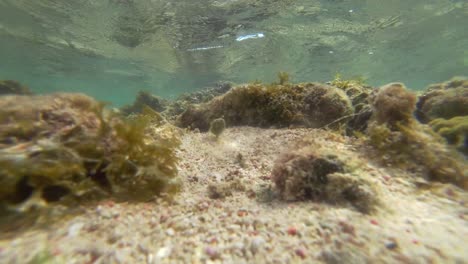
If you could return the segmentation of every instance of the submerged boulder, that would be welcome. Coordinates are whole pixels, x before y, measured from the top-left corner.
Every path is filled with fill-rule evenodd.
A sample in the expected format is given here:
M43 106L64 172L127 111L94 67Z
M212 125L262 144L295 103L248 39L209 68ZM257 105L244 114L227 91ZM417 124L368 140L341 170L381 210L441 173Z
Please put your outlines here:
M347 122L346 117L354 112L351 102L344 92L335 87L317 83L285 84L274 84L266 85L257 83L233 87L229 92L206 103L193 105L178 117L177 124L182 127L198 128L202 131L207 131L212 120L222 117L228 126L239 126L244 125L262 127L276 127L303 126L316 128L329 126L336 127Z
M455 78L447 82L439 84L434 84L428 87L426 91L419 98L417 105L416 117L423 123L427 123L437 118L450 119L457 116L468 116L468 79L464 78Z

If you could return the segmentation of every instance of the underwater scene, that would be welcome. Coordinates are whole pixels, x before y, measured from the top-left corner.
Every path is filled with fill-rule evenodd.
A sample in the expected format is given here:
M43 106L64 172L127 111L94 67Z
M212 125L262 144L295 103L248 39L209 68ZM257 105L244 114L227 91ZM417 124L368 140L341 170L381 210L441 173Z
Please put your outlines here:
M468 12L468 0L34 0L0 0L0 263L50 264L55 263L334 263L468 263Z

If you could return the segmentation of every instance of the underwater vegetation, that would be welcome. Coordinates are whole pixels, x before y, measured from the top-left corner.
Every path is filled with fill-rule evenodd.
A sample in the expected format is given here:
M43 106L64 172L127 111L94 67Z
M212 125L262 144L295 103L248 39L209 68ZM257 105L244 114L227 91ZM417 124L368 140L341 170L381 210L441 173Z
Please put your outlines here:
M83 94L58 94L39 96L0 96L0 207L21 210L27 210L32 207L40 207L55 202L68 205L78 202L89 201L107 197L112 197L118 200L148 200L161 193L175 193L179 187L177 180L177 159L175 152L180 143L176 129L163 121L157 113L146 110L140 115L125 119L105 108L103 104Z
M318 128L327 126L336 127L347 122L344 118L354 112L351 101L342 90L328 85L316 83L284 84L285 79L281 80L280 73L280 82L271 84L253 83L234 87L226 93L206 103L192 105L177 118L177 125L183 127L197 128L203 131L207 131L211 120L221 117L231 126L237 126L242 125L262 127L278 127L301 126Z
M416 107L416 95L408 91L404 85L400 83L392 83L379 88L370 98L373 111L372 119L367 130L368 140L369 144L375 148L385 162L418 172L417 174L429 180L435 181L452 183L459 186L464 189L468 189L468 169L464 158L447 145L444 139L432 130L429 126L419 123L416 119L413 114Z
M14 80L0 80L0 95L16 94L23 95L28 95L32 94L31 90L27 87Z
M419 121L426 123L438 118L450 119L457 116L468 116L468 79L460 77L457 77L444 83L436 84L429 86L423 94L418 99L416 115Z
M225 120L222 118L218 118L211 121L210 125L210 129L209 131L218 139L222 132L225 130L226 126Z
M155 111L160 112L164 111L168 105L168 101L164 99L157 96L153 95L146 91L139 91L137 95L135 100L132 105L128 105L121 108L120 111L125 115L135 114L142 113L145 106L149 107Z
M342 79L341 74L336 74L334 80L328 83L329 84L340 89L344 91L351 101L354 109L354 113L349 119L347 123L347 134L352 136L355 131L363 132L366 130L368 122L372 114L372 110L369 103L369 97L374 89L370 86L366 85L363 77L357 77L354 79Z
M325 202L336 205L343 205L350 204L359 211L365 213L370 213L378 203L377 194L372 185L367 179L361 177L357 172L349 158L345 158L345 154L337 150L327 148L326 142L321 142L313 138L307 137L293 144L290 150L280 155L276 161L272 172L271 177L282 198L287 201L306 200Z
M416 116L420 122L429 124L435 131L445 138L450 145L454 146L457 150L465 155L468 155L468 79L460 77L456 77L446 82L429 86L425 92L420 96L417 105Z
M462 153L466 156L468 156L468 116L458 116L447 120L448 119L439 118L432 120L429 124L433 129L436 132L445 138L449 144L453 145L458 151Z

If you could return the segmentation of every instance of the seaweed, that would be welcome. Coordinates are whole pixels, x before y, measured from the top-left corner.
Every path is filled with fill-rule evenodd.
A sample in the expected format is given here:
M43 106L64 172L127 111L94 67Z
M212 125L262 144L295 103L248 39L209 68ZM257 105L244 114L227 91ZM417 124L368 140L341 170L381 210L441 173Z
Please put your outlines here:
M457 153L447 146L445 140L426 125L420 124L413 115L415 107L416 99L415 95L410 92L401 84L397 84L393 83L380 88L376 95L373 96L371 104L374 110L372 120L367 130L368 142L373 148L379 152L379 156L384 158L387 163L409 170L419 172L416 174L429 180L455 184L465 189L468 189L468 178L466 166L463 158Z
M0 124L0 181L0 204L13 209L26 210L33 207L57 203L72 205L76 203L94 200L106 197L113 197L118 200L147 200L159 194L166 193L173 194L180 188L176 178L178 160L174 152L180 144L176 129L165 122L160 115L147 107L143 108L143 114L125 118L105 108L105 104L97 102L86 96L78 94L57 94L49 96L12 97L6 96L0 100L0 116L9 115L11 118L2 118ZM20 107L10 103L15 101Z
M208 131L210 121L221 116L232 126L243 125L262 127L282 127L295 126L322 127L331 123L335 126L346 122L345 118L339 122L332 123L336 120L354 112L350 100L344 92L334 87L315 83L305 83L280 85L275 83L266 85L259 83L253 83L235 87L222 96L218 97L207 103L192 106L179 116L177 124L182 127L198 128L202 131Z

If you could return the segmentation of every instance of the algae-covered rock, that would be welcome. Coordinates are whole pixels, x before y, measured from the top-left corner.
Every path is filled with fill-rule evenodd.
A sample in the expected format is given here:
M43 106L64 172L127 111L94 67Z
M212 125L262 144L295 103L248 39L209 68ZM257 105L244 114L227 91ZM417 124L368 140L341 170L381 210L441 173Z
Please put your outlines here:
M157 112L161 112L165 110L169 102L166 100L157 96L153 95L146 91L139 91L135 100L133 104L131 105L124 106L121 110L123 114L128 115L132 114L133 113L142 113L143 110L145 106L146 106Z
M349 99L344 92L334 87L317 83L289 84L284 85L278 84L265 85L257 83L233 87L229 92L206 103L191 106L177 119L178 126L196 128L207 132L211 120L218 118L222 116L230 126L247 125L261 127L285 127L293 125L312 127L323 127L329 125L336 127L346 122L345 117L353 113L353 108Z
M21 95L28 95L32 94L32 93L28 87L24 86L18 82L13 80L4 80L0 81L0 95L16 94Z
M366 213L372 211L377 203L377 195L370 182L357 174L353 172L352 166L346 163L344 159L338 156L340 152L336 150L332 150L310 138L306 138L297 143L287 152L282 154L275 163L271 176L272 179L280 193L282 199L289 201L300 200L306 200L321 201L341 205L350 204L360 211Z
M454 145L458 151L468 156L468 116L458 116L448 120L441 118L436 119L432 120L429 124L433 129L436 132L445 138L449 144Z
M447 82L439 84L435 84L428 87L426 92L420 96L417 105L416 117L422 122L427 123L438 118L450 119L457 116L468 116L468 79L464 78L455 78Z
M416 171L419 175L429 180L453 183L463 188L468 188L468 169L463 158L446 145L445 140L437 134L432 131L431 128L418 122L413 115L415 107L415 95L407 90L402 84L389 84L379 89L372 98L371 104L373 108L373 117L367 131L369 138L369 143L379 152L379 156L385 159L386 162L397 166L401 166L412 171Z
M0 205L20 209L26 209L34 205L41 205L53 202L60 202L65 204L111 196L118 199L145 200L163 192L173 192L178 189L175 179L177 172L175 150L180 144L174 128L160 122L151 126L152 121L158 117L148 113L129 119L124 119L105 109L102 104L83 94L69 94L61 93L47 96L3 96L0 100Z
M407 91L405 86L400 83L391 83L382 87L375 93L370 98L373 109L373 114L374 120L380 124L385 123L393 127L397 123L403 123L407 124L413 120L413 114L415 107L416 99L416 95Z
M373 91L372 87L365 85L363 79L351 80L345 80L341 79L340 74L336 75L334 80L329 84L340 89L344 91L351 101L354 109L354 114L347 123L347 134L353 134L353 132L358 131L362 132L366 130L368 122L372 115L372 110L369 103L369 98Z
M226 125L226 124L223 118L218 118L211 121L210 126L210 132L216 136L217 139L225 129Z

